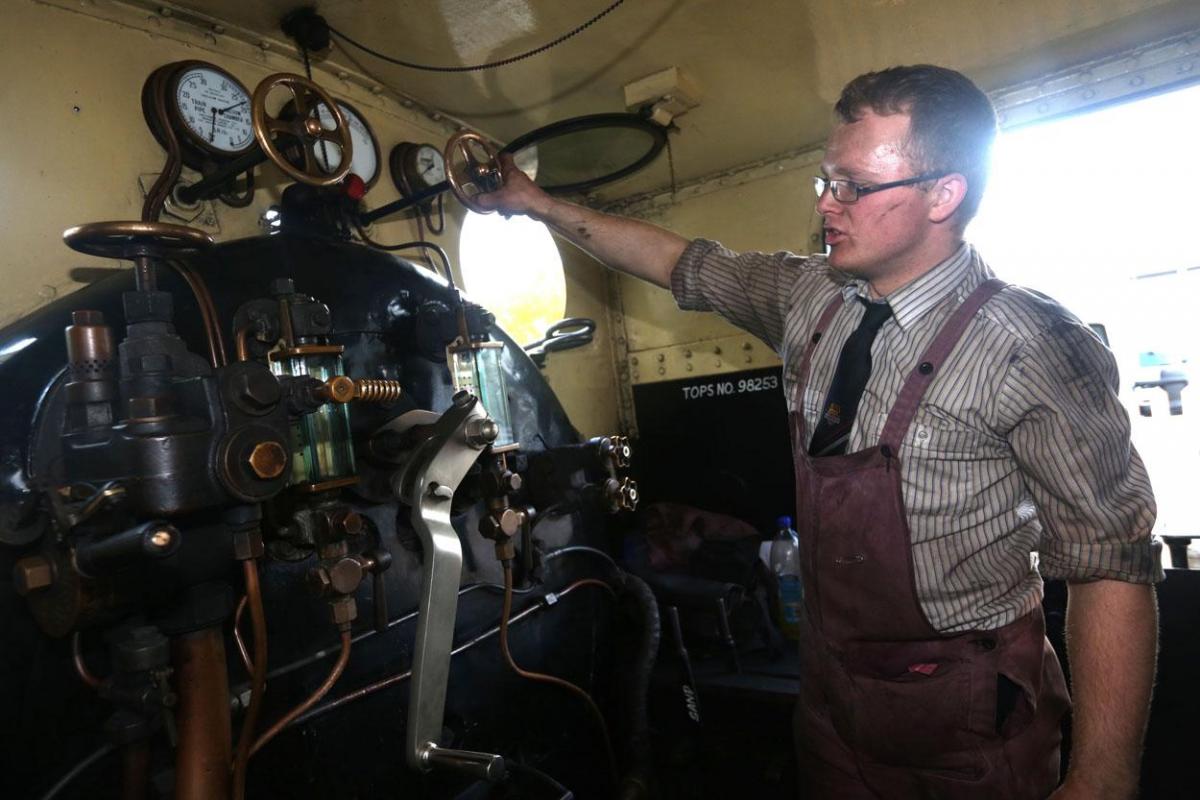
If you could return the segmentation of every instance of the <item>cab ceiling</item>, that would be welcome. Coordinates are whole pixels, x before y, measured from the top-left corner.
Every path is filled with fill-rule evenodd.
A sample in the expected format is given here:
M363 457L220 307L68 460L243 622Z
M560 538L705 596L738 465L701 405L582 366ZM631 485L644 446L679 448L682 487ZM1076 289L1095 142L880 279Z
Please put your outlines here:
M623 85L673 65L690 74L702 89L702 105L677 120L679 130L672 138L676 180L681 183L820 143L829 127L831 106L845 81L864 71L899 63L935 62L961 69L989 90L1200 27L1200 2L1182 0L627 0L592 26L550 50L506 67L466 73L427 72L391 65L335 41L325 60L368 74L382 84L448 113L504 142L548 122L579 115L624 110ZM609 6L610 0L326 0L315 6L333 27L376 50L410 61L439 66L462 66L504 59L542 45L566 33ZM303 3L293 0L188 0L171 4L281 41L279 19ZM659 189L670 184L665 157L604 193L609 198Z

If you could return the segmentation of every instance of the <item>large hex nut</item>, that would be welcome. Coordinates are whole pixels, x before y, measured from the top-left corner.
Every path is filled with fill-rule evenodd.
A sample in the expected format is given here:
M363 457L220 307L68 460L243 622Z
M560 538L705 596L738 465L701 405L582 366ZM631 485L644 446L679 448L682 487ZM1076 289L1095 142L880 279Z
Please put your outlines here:
M256 476L264 480L270 480L280 477L287 465L287 454L284 448L276 441L264 441L256 444L248 459L248 463Z
M54 576L52 562L41 556L31 556L20 560L15 564L13 573L14 587L17 593L24 596L34 591L48 587L53 583Z

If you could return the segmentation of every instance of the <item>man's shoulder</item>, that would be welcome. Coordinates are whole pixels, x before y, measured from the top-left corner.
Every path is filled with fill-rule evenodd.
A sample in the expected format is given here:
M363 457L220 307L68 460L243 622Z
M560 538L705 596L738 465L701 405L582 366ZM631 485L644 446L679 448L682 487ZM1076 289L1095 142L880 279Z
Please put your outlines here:
M1057 300L1037 290L1013 284L1009 284L999 292L982 308L981 317L990 324L1005 332L1017 342L1022 344L1040 338L1049 331L1066 327L1088 328L1084 322Z

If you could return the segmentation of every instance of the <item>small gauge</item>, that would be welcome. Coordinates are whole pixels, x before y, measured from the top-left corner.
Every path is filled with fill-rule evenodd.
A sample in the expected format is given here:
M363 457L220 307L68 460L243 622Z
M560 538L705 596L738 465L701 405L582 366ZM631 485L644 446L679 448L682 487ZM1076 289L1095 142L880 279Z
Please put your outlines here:
M380 160L378 143L368 123L353 107L343 101L338 100L337 104L347 122L350 133L352 150L351 171L362 179L368 189L373 186L379 175L379 164ZM341 165L341 150L337 145L323 143L314 147L319 168L328 174L333 172ZM324 127L332 130L335 126L332 112L322 103L317 108L318 117Z
M249 92L236 78L216 66L199 62L190 62L177 72L168 87L167 99L169 112L179 131L186 136L190 143L218 156L236 156L248 150L255 143L251 118L251 100Z
M393 148L389 160L392 177L402 195L409 196L430 188L446 181L446 172L443 154L435 145L404 142Z

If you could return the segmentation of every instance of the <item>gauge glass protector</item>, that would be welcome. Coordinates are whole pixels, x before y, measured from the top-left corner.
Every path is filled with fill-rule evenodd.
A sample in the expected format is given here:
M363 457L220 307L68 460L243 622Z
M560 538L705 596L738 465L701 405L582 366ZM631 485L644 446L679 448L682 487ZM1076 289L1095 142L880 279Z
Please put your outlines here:
M214 69L196 68L186 72L177 80L175 100L181 119L192 134L216 151L233 154L247 149L254 142L250 108L250 96L234 81Z

